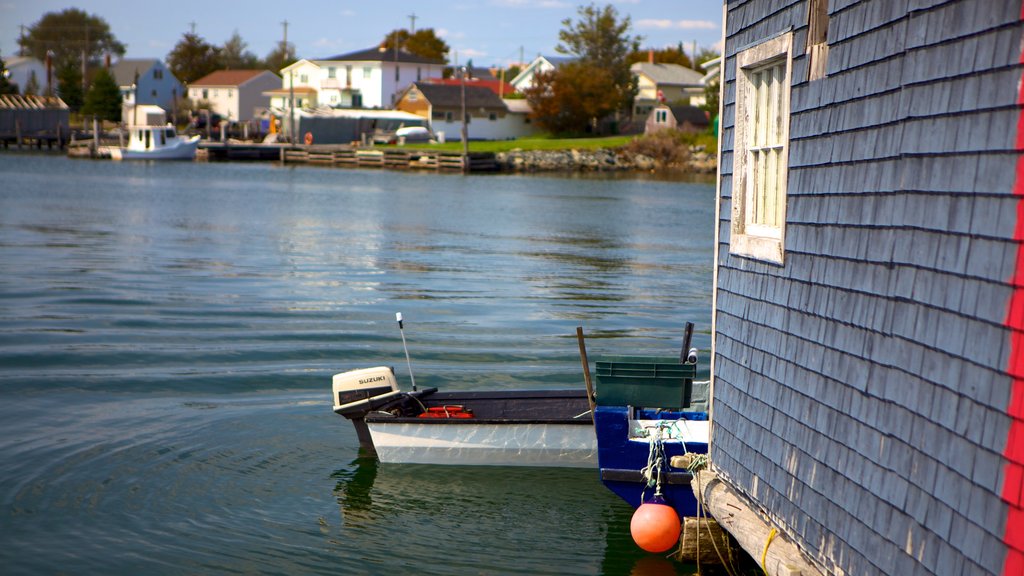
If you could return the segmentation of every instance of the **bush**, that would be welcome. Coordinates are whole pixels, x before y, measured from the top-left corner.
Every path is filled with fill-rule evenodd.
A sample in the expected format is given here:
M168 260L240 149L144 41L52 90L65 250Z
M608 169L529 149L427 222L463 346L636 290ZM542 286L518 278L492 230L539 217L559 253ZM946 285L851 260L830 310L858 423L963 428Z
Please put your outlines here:
M652 134L640 136L629 143L624 147L626 151L634 155L643 155L654 159L658 166L664 167L673 166L683 166L689 158L689 144L683 141L683 134L674 130L662 130Z

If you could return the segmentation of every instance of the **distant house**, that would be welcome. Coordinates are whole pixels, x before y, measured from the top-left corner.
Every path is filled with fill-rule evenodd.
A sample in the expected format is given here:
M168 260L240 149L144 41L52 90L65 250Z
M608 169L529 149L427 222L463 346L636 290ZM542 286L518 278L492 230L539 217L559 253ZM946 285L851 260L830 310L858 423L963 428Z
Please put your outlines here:
M189 84L188 95L193 102L205 101L209 102L211 111L231 121L248 121L258 117L270 107L270 98L263 93L280 86L281 79L275 74L267 70L219 70Z
M629 68L637 80L638 92L634 102L634 118L645 118L658 103L682 103L695 96L703 96L704 86L701 82L702 74L678 64L663 64L648 62L636 62Z
M179 98L185 97L185 88L160 59L131 59L125 58L110 67L110 71L119 87L123 98L123 108L126 112L122 114L123 119L131 115L130 108L136 104L146 104L157 105L167 111L173 111Z
M335 108L390 108L397 100L398 94L412 83L433 76L441 76L445 61L426 58L399 50L385 50L375 47L370 49L319 59L302 59L281 70L281 88L265 92L271 99L272 106L282 109L289 108L292 91L301 95L301 100L296 101L295 107L325 106Z
M471 77L466 80L468 86L478 86L485 87L489 89L500 97L504 98L516 93L514 88L510 83L499 80L492 77L485 78L481 77ZM448 78L430 78L425 81L434 84L453 85L461 85L462 80L457 77L452 77Z
M17 85L19 94L24 94L25 89L30 85L34 77L37 88L36 95L44 95L46 91L47 76L45 64L34 58L22 56L12 56L3 59L9 74L9 82ZM54 75L52 88L56 93L56 79Z
M487 140L510 139L534 133L535 129L524 112L511 112L505 102L487 87L466 85L465 90L465 109L468 122L467 127L468 139ZM462 86L424 82L418 82L409 87L400 97L396 108L429 119L431 130L435 133L443 132L448 140L459 139L462 127Z
M1024 170L1022 0L931 0L924 2L749 0L724 6L723 82L713 304L711 472L746 498L786 540L795 544L826 575L1024 575ZM762 536L748 542L759 560L772 539ZM785 565L778 557L767 562L769 572Z
M720 56L701 63L700 68L706 73L700 78L700 83L706 92L707 87L717 80L720 74L721 64L721 58ZM690 95L690 104L694 106L701 106L705 105L707 101L705 93L695 94Z
M694 106L682 105L668 105L662 104L654 107L647 117L644 133L650 134L667 129L672 129L684 132L698 132L706 130L710 123L707 113L703 110Z
M559 57L538 55L534 60L523 69L520 72L510 83L516 91L521 92L533 86L535 76L540 73L549 72L567 63L577 60L572 57Z

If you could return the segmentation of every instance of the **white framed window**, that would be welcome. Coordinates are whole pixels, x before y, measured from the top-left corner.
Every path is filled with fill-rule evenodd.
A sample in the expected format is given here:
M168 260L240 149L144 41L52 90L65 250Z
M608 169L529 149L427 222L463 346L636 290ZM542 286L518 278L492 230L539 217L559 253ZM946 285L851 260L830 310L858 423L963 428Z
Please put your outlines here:
M788 170L790 99L792 60L792 33L787 33L740 52L737 56L734 156L730 253L780 264L784 263L784 247Z

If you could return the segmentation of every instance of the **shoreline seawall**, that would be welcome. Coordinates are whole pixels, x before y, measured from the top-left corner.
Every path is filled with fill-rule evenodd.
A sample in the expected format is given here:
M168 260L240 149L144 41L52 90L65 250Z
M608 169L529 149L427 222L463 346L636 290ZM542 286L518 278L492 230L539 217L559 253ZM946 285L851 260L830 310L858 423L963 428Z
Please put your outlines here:
M623 149L608 149L586 150L571 149L565 150L514 150L496 153L495 158L500 170L519 172L555 172L650 171L670 170L698 174L714 174L717 166L715 154L698 145L689 147L681 159L665 160Z

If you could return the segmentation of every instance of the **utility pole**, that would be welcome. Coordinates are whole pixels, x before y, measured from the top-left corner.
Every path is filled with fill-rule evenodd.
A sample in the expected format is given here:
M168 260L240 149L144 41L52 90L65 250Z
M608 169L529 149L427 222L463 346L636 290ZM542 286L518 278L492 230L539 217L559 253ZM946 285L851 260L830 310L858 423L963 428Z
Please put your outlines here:
M417 17L414 12L412 14L408 16L411 22L410 29L410 34L414 34L415 32L415 22L417 18Z
M198 24L194 21L192 21L188 24L190 25L191 35L195 36L196 25Z
M285 20L281 23L283 26L283 35L282 52L287 51L287 33L289 21Z
M462 163L463 172L469 172L468 141L468 132L466 110L466 99L465 94L467 67L461 67L461 111L462 117L461 134L462 146L463 150Z

